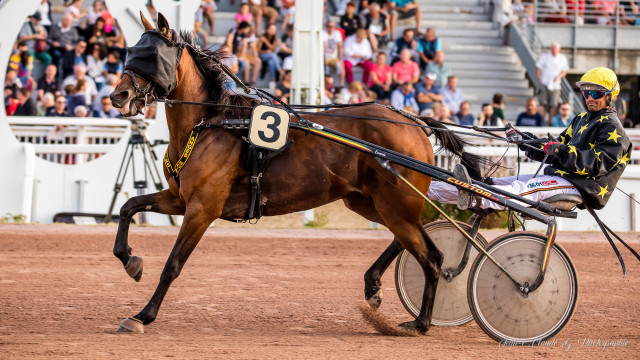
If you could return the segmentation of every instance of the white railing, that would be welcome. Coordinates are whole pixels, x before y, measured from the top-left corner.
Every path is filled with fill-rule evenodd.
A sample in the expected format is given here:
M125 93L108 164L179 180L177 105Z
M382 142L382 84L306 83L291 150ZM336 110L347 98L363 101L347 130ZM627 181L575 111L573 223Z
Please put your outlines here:
M14 134L20 142L28 142L33 144L37 156L53 162L65 164L80 164L95 159L111 150L121 137L125 135L130 125L130 121L115 119L71 118L37 117L9 117L9 123Z

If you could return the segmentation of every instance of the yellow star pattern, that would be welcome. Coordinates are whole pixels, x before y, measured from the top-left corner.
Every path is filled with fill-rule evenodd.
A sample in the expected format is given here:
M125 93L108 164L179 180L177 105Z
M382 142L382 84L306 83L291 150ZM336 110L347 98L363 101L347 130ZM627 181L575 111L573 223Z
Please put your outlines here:
M554 173L560 174L561 178L562 177L566 174L569 173L561 170L557 170L553 173L556 174Z
M616 164L624 164L622 165L626 166L628 161L630 161L630 158L628 156L628 152L627 154L623 154L625 155L619 159L618 160Z
M604 121L602 120L608 119L608 116L604 116L604 115L598 120L596 121L600 122Z
M594 180L595 180L595 177L587 177L587 179Z
M571 124L567 129L566 131L566 135L570 136L571 137L573 133L573 129Z
M596 156L598 161L602 161L601 160L599 156L600 155L602 151L598 152L594 151L597 149L593 149L594 152Z
M589 143L590 149L594 149L595 145L595 143Z
M577 154L576 147L572 145L567 146L570 148L569 153L569 154L574 153L577 157Z
M576 171L575 173L579 175L586 175L589 173L586 171L586 167L581 170Z
M585 114L586 116L587 112L582 112L584 113L579 114L580 118L584 117Z
M604 195L609 192L608 189L608 185L604 186L606 187L601 187L600 185L600 191L597 195L602 197L600 198L604 198Z
M586 124L584 125L579 129L578 134L580 134L585 130L587 129L588 125Z
M561 144L564 144L565 138L564 136L560 136L561 142Z
M540 147L541 150L544 150L545 146L544 144L541 144Z
M613 140L616 144L617 142L617 138L622 137L622 136L617 134L617 129L615 129L613 130L615 131L607 133L609 134L609 138L606 140Z

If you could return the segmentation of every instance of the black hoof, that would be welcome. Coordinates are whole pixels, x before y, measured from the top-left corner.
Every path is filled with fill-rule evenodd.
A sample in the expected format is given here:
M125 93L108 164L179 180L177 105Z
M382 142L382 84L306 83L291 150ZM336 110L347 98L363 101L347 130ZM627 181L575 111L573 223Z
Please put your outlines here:
M136 256L131 256L128 261L124 268L129 276L137 282L139 282L141 278L143 270L143 258Z
M373 309L377 309L380 307L382 300L382 290L378 289L371 297L367 298L366 299L368 303Z
M425 334L428 330L428 326L419 323L415 320L413 321L405 322L398 325L399 327L400 328L406 331L410 331L417 332L421 334Z

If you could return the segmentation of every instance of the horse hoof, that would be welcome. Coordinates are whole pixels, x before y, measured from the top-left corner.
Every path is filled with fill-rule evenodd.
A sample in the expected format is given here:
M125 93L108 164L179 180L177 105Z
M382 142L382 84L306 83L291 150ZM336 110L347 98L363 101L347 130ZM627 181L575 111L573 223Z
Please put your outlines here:
M124 267L128 275L132 278L137 282L139 282L141 278L143 270L143 258L136 256L131 256L125 267Z
M415 320L413 321L405 322L398 325L398 328L404 331L416 332L421 334L425 334L427 332L428 328L423 326L420 326Z
M126 318L121 322L117 331L121 332L144 333L144 327L143 323L139 320L132 318Z
M368 303L372 308L377 309L380 307L382 300L382 291L380 288L375 294L368 299L367 300Z

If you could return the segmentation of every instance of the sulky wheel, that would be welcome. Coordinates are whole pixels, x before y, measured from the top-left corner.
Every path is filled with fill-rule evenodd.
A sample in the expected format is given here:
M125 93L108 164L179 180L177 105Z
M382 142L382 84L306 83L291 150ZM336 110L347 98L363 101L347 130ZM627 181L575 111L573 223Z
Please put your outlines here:
M555 243L551 248L544 280L539 287L525 297L516 287L514 283L484 255L478 256L472 266L469 278L467 295L473 316L484 332L497 341L507 344L535 345L554 336L566 325L574 311L578 295L578 284L576 271L567 253ZM538 275L547 237L541 234L529 232L512 232L499 237L490 243L487 250L496 261L503 266L514 279L522 284L526 282L533 283Z
M467 243L467 241L452 224L447 221L437 221L424 225L425 232L426 232L444 256L441 274L438 282L432 315L432 324L442 326L452 326L464 324L472 319L465 294L470 265L478 254L477 250L471 246L467 266L460 266ZM405 250L401 254L396 262L395 277L397 291L403 305L410 314L417 318L421 308L425 278L422 269L413 256ZM457 222L460 227L468 233L472 230L470 225L461 222ZM476 238L483 247L487 245L486 239L479 233ZM463 269L458 274L454 274L459 267Z

